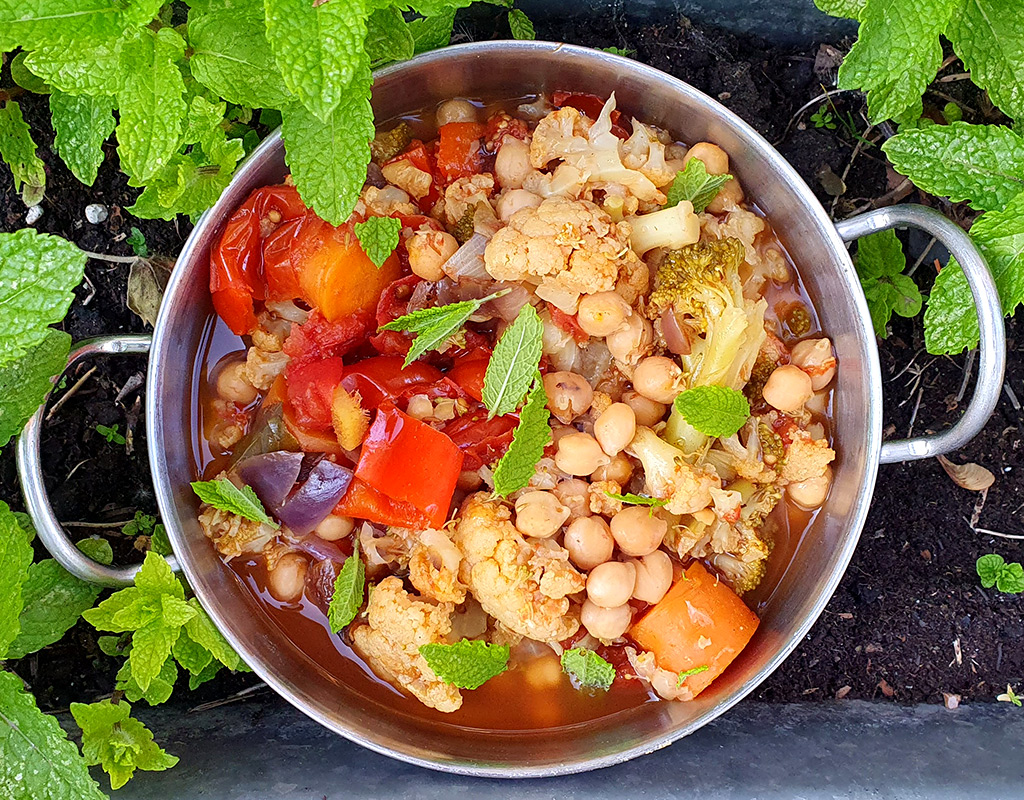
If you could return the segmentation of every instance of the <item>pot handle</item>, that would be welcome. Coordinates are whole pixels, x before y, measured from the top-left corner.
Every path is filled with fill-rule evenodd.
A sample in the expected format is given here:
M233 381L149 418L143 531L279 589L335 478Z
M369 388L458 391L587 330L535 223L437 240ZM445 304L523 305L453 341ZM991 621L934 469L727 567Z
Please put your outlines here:
M78 549L62 528L49 501L43 477L40 449L40 440L46 406L42 405L28 422L20 435L17 446L17 467L26 506L36 528L40 540L57 562L78 578L98 585L115 588L132 585L140 566L117 567L100 564ZM70 353L65 370L84 359L102 355L133 354L149 353L152 337L145 335L126 335L94 338L84 341ZM179 568L173 555L166 558L175 572Z
M836 229L843 241L850 242L865 235L896 227L918 228L933 236L954 256L964 271L976 306L980 333L979 348L979 369L973 395L963 416L950 428L938 434L884 442L881 448L880 463L885 464L926 458L950 452L963 446L982 430L995 409L1002 386L1006 359L1006 343L1002 309L997 289L984 257L967 235L960 227L935 210L921 205L905 204L878 209L836 223Z

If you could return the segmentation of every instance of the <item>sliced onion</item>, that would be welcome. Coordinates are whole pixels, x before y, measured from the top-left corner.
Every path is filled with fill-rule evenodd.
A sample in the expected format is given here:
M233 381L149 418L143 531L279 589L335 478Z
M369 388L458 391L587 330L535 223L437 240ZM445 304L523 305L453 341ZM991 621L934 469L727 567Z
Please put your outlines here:
M299 452L278 451L252 456L243 460L237 465L236 470L242 481L253 489L257 496L271 514L277 514L298 478L303 459L303 453Z
M531 294L526 288L516 283L502 282L489 287L494 291L508 289L509 293L490 301L485 308L493 311L496 316L508 322L514 321L525 305L530 304Z
M579 356L575 365L575 371L590 383L592 387L597 387L608 375L612 360L611 354L604 342L596 339L592 339L585 345L579 347Z
M283 504L276 515L280 522L285 525L294 533L300 536L312 532L331 512L344 494L352 480L352 471L325 459L319 462L311 471L307 479Z
M489 279L490 277L485 268L483 256L488 242L487 238L481 234L475 232L472 237L464 244L446 261L442 267L446 275L456 280L467 278L479 280Z
M303 324L308 320L309 312L300 308L293 301L277 301L269 300L264 304L268 310L280 317L294 323Z

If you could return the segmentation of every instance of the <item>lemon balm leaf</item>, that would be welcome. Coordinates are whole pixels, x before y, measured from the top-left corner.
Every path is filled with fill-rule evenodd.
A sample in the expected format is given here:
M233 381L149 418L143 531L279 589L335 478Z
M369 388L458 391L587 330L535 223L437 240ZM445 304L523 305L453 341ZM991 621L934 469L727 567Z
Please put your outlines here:
M538 374L529 393L525 404L520 412L520 419L508 449L499 461L494 471L494 492L503 498L528 485L551 437L549 422L550 413L546 407L548 399Z
M491 417L504 415L517 409L533 383L537 372L542 352L543 325L534 307L528 304L522 308L513 324L507 328L498 341L489 362L485 375L482 397Z
M401 231L401 221L391 217L369 217L366 221L354 224L355 233L364 251L373 263L380 268L398 245Z
M463 689L475 689L507 669L510 650L509 646L490 644L483 641L464 639L453 644L430 643L420 646L419 651L429 666L441 680Z
M684 169L678 172L668 189L666 207L674 206L684 200L690 201L697 213L703 212L716 195L723 185L732 179L732 175L713 175L709 174L703 161L693 157L686 165Z
M20 617L24 608L23 594L33 556L33 551L28 539L14 514L4 502L0 501L0 587L4 587L0 593L0 660L6 657L10 645L18 637L20 630Z
M53 379L64 370L71 344L71 338L67 333L46 327L43 340L23 357L6 366L0 367L0 447L5 446L13 436L19 434L27 421L45 400L53 386Z
M564 651L560 659L563 671L571 676L579 687L609 689L614 681L616 674L614 666L595 652L584 648L575 648Z
M256 522L267 524L276 529L280 526L266 513L259 499L250 486L244 486L241 490L225 477L210 481L198 481L191 484L196 495L204 502L214 507Z
M686 421L698 431L708 436L717 437L726 437L735 434L746 422L750 415L749 403L742 392L726 387L708 385L691 388L678 395L675 401L676 408Z
M365 566L359 554L357 541L352 555L344 563L335 581L333 594L328 609L328 620L332 632L339 633L353 621L362 605L365 593Z
M42 199L46 181L45 166L36 153L36 145L33 139L28 125L23 118L19 104L9 99L0 111L0 156L10 169L14 180L15 190L21 192L24 203L28 206L37 205Z

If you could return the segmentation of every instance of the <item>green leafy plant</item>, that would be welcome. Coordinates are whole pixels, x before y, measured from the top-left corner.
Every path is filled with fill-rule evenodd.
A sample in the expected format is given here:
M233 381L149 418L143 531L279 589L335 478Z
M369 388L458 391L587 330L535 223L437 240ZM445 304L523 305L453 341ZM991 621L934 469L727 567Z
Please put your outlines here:
M695 211L699 213L704 211L717 194L723 185L732 179L732 175L712 175L707 172L704 162L697 158L692 158L673 180L667 192L667 202L665 208L677 205L680 201L687 200L692 203Z
M923 302L922 295L912 278L902 273L906 265L901 243L893 230L887 230L868 235L858 241L855 263L865 297L867 301L876 335L882 338L887 337L887 326L893 313L903 317L912 318L920 312Z
M482 396L490 417L504 415L516 410L534 384L542 352L543 323L533 306L528 304L523 306L513 323L501 335L486 368Z
M1007 684L1006 692L997 696L997 701L1010 703L1019 708L1022 707L1022 702L1020 697L1015 692L1013 688L1010 684Z
M354 620L365 596L365 567L359 553L359 547L357 538L352 556L346 559L335 581L333 594L328 609L328 619L331 630L338 634Z
M731 388L714 385L693 387L679 394L675 401L675 407L685 420L698 431L708 436L719 437L728 437L740 430L750 417L751 413L749 403L742 392Z
M250 486L244 486L240 489L227 478L220 478L210 481L198 481L191 484L194 492L202 501L214 507L256 522L263 523L277 529L278 524L267 514L260 501Z
M107 443L121 445L126 443L125 437L118 431L119 425L115 424L109 427L101 424L97 424L94 429L105 439Z
M1018 562L1006 562L1003 557L997 554L987 554L980 557L976 563L976 570L983 588L996 588L1001 592L1009 594L1017 594L1024 593L1024 567Z
M551 437L549 422L550 413L547 407L548 398L539 375L536 375L520 413L519 421L513 433L514 438L494 469L494 492L503 498L527 486L534 475L536 468Z
M615 678L615 669L613 665L592 650L583 648L574 648L563 651L560 660L564 672L572 677L579 687L609 689Z
M822 105L810 118L815 128L820 129L835 130L837 127L834 116L828 109L827 105Z

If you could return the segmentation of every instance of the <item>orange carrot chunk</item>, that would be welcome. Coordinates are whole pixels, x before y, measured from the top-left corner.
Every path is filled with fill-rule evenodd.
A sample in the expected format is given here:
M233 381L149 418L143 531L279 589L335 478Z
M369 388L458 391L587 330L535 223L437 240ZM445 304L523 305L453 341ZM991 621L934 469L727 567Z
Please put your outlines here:
M759 619L728 586L697 561L685 570L684 577L677 581L662 600L652 607L631 628L629 635L642 649L652 652L660 668L678 673L704 667L708 669L686 677L686 684L695 695L712 683L747 645L759 623Z

